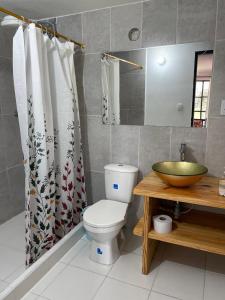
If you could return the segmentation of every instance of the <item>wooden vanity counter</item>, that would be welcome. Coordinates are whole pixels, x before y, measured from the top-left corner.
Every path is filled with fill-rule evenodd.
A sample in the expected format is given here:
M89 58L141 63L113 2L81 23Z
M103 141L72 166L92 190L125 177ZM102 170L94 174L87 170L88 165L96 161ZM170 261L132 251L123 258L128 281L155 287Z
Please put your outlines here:
M218 196L218 187L219 179L212 177L204 177L201 181L194 185L186 188L177 188L167 185L160 180L154 173L149 173L133 190L134 195L144 196L144 215L138 222L133 231L134 234L143 237L142 273L149 274L151 261L158 241L162 241L214 253L225 255L225 215L216 213L194 210L180 217L179 220L173 220L173 230L168 234L159 234L154 231L152 224L152 216L159 213L157 205L159 199L164 199L170 201L176 201L210 207L214 208L225 209L225 197Z

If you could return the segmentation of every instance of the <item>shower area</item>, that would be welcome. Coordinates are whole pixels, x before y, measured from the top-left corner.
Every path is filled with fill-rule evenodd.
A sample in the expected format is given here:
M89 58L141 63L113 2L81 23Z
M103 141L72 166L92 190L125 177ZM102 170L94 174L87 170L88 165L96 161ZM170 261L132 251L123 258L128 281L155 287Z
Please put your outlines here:
M86 197L78 101L73 55L76 50L73 42L63 40L58 38L54 21L36 22L41 25L38 29L34 24L26 24L25 18L21 21L0 11L0 293L4 290L30 266L34 263L77 225L82 219L83 210L86 206ZM44 51L40 52L40 45L44 46Z
M17 272L17 274L22 273L25 268L25 260L24 215L25 203L24 180L24 173L23 158L20 135L16 104L13 81L12 50L12 43L16 28L11 26L0 26L0 255L0 292L6 285L13 280L11 276ZM4 16L0 14L1 22Z

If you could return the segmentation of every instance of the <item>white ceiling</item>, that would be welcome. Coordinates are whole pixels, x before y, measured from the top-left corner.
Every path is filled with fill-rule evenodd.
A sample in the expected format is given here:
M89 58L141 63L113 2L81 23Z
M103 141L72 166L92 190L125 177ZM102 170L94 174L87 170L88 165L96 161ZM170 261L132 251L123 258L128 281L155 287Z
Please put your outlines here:
M29 18L45 18L58 16L71 14L91 10L108 7L123 4L135 2L141 2L141 0L0 0L0 6L4 7L4 8L12 10L17 13L25 16Z

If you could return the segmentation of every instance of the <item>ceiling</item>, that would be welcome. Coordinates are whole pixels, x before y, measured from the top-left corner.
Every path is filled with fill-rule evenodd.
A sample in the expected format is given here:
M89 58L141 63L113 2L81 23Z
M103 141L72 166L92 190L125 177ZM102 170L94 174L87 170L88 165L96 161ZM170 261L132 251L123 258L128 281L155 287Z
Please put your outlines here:
M36 18L36 19L52 17L65 15L82 12L83 11L93 10L117 5L135 2L141 2L141 0L0 0L0 6L13 11L21 15L23 15L29 18Z

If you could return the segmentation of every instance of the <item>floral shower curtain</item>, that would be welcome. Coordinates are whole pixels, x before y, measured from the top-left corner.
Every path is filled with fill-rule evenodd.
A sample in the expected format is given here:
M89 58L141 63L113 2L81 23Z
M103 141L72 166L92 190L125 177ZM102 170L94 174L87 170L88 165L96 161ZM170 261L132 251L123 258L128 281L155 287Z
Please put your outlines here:
M14 82L21 137L24 158L25 174L26 206L26 262L29 266L81 221L83 210L86 206L86 198L79 115L75 73L73 57L74 51L74 43L62 43L54 37L51 41L47 35L43 35L40 29L36 28L34 24L30 24L25 30L20 26L14 37L13 44L13 62Z

